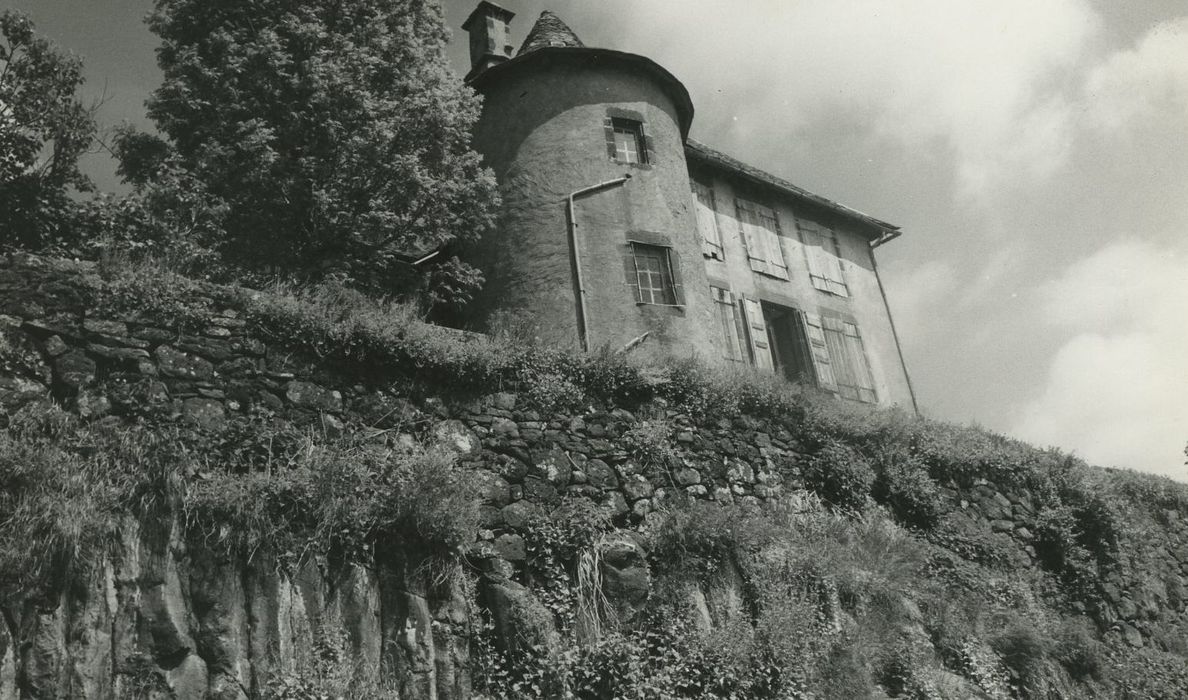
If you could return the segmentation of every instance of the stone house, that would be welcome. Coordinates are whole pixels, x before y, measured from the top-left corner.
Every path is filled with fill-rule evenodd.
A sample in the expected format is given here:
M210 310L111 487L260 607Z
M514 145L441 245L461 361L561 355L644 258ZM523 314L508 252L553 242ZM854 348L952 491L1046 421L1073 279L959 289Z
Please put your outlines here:
M531 319L547 339L589 351L604 347L618 348L646 336L639 352L747 364L818 386L853 401L914 408L914 397L874 258L874 249L900 235L897 227L812 193L688 138L695 107L679 79L645 56L587 46L552 12L544 11L515 54L507 41L512 12L484 0L462 25L469 35L472 67L466 79L485 99L472 144L496 174L503 200L497 231L463 254L487 274L487 287L469 312L477 325L515 317Z

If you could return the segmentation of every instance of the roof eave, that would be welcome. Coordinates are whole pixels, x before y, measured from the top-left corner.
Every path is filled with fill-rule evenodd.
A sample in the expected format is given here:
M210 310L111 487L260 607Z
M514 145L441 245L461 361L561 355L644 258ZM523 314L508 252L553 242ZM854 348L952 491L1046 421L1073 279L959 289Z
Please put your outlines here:
M488 68L475 75L467 77L466 83L477 89L493 75L498 76L516 69L520 66L526 66L553 58L581 58L596 59L605 58L637 65L652 73L668 89L669 95L673 100L677 110L682 139L687 138L694 114L694 108L688 92L684 85L666 69L650 59L639 55L605 48L545 46L530 51Z
M783 179L742 162L692 139L686 139L686 156L732 173L755 184L772 189L829 210L848 219L876 229L878 233L872 237L872 247L876 247L901 235L900 227L868 215L836 202L798 187Z

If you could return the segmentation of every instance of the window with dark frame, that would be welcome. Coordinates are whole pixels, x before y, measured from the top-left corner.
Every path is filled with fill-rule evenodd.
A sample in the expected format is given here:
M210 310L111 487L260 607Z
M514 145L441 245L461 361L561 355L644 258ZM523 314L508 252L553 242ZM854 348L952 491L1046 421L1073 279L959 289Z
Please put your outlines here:
M631 243L636 279L637 301L641 303L671 306L676 305L676 297L668 248L637 243Z
M611 118L611 129L613 134L614 158L617 162L641 164L648 162L646 149L642 131L642 124L638 121L621 118Z

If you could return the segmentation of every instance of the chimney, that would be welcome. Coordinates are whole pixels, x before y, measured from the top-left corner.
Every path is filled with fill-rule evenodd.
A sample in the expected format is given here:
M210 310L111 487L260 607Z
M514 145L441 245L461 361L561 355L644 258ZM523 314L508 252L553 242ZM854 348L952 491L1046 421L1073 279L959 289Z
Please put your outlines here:
M462 30L469 32L469 44L472 67L466 78L470 79L489 68L510 58L513 48L509 42L509 25L514 13L491 2L482 0L462 25Z

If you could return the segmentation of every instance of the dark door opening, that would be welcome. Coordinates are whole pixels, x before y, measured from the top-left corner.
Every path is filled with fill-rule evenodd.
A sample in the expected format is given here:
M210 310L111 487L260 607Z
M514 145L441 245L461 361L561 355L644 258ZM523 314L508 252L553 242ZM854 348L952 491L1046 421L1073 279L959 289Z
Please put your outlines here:
M790 381L812 384L816 381L802 321L798 310L764 301L762 305L763 314L767 322L767 331L773 362L777 371Z

